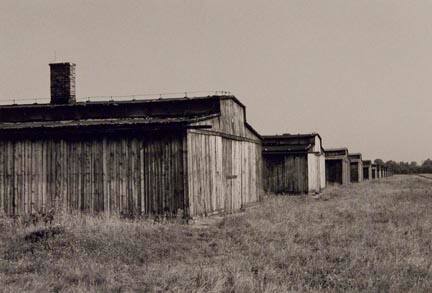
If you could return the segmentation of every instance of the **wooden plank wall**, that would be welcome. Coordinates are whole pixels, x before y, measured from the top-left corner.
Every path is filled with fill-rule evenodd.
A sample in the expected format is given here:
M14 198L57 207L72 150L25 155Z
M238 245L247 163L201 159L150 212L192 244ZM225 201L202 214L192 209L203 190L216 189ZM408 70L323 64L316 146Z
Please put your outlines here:
M348 159L344 159L343 158L339 159L326 159L326 181L329 183L337 183L345 185L350 183L350 163Z
M361 160L358 163L358 169L359 179L358 177L359 182L362 182L363 180L363 164Z
M371 170L371 166L369 165L365 166L364 164L363 166L363 178L364 180L368 180L372 179L371 176L372 178L371 174L372 172Z
M195 133L189 133L187 137L187 146L188 182L189 204L189 210L191 215L196 215L224 210L225 201L222 182L222 138L217 136Z
M363 166L361 162L362 161L351 161L350 166L350 180L352 183L357 182L362 182L363 180Z
M224 149L223 170L223 184L225 187L225 196L228 200L225 206L225 211L234 211L239 209L243 206L251 203L259 201L261 189L261 166L260 145L253 143L244 141L240 141L223 138L222 141L223 151Z
M308 193L308 173L307 158L306 154L293 155L288 156L284 155L263 155L264 175L264 189L266 192L281 193Z
M188 183L191 215L205 215L222 211L229 212L235 211L248 204L259 201L262 190L262 168L261 139L245 126L244 108L233 99L220 99L220 116L197 123L193 125L207 125L212 127L205 130L188 130L188 172L189 176ZM216 187L208 188L214 181Z
M312 192L319 193L321 190L321 181L320 174L321 176L320 167L320 156L314 153L308 153L307 155L308 181L308 188L307 192Z
M320 187L322 191L326 186L326 177L325 158L325 154L323 153L322 152L319 156L319 173Z
M257 141L261 140L254 134L251 131L245 127L244 112L244 108L232 99L220 99L220 116L207 120L199 122L194 123L194 125L212 125L211 131L214 131L225 134L234 135L240 138L249 138Z
M108 137L100 138L72 139L4 140L0 141L0 207L9 215L19 215L39 211L45 211L53 207L62 208L68 211L76 210L92 213L104 212L111 213L146 214L177 210L185 208L184 196L183 167L183 136L176 134L170 134L161 136L130 137L124 136L120 138Z
M308 190L305 192L319 192L318 173L317 175L318 168L317 159L313 153L308 153L307 156L307 163L308 175L307 173L308 181Z
M359 182L359 173L358 162L351 162L350 165L350 181L353 182Z
M326 160L326 179L328 183L336 183L343 184L343 161L342 159L338 160L334 159L328 160Z
M343 162L343 184L347 184L351 183L351 168L349 159L344 159Z
M190 212L191 216L204 215L221 212L231 212L239 209L243 206L251 203L259 201L261 190L261 148L260 144L245 141L230 139L205 132L194 131L189 131L187 140L188 148L188 185L190 208Z

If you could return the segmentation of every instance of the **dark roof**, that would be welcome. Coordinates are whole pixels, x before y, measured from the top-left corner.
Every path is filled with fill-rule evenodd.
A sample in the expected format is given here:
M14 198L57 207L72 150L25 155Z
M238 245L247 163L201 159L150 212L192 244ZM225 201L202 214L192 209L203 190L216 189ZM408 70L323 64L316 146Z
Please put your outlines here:
M348 153L348 149L345 147L341 147L339 148L325 148L325 152L341 151L343 151L347 153Z
M245 106L235 97L230 95L226 96L211 96L186 98L150 99L140 100L118 101L78 102L69 104L42 104L4 105L0 106L0 133L5 134L12 134L25 133L30 135L33 130L38 129L37 133L52 131L65 131L77 129L91 133L92 130L99 130L110 133L120 129L129 130L153 130L177 128L205 128L210 126L193 125L193 123L213 118L221 115L221 100L231 99L245 110ZM246 121L244 126L260 139L260 135Z
M0 129L5 130L36 129L42 128L47 129L51 129L72 128L83 127L108 126L150 126L159 125L157 126L166 125L184 125L208 119L215 117L215 115L207 115L209 116L190 117L168 118L149 117L145 118L103 119L70 120L54 121L21 122L19 123L0 123Z
M299 153L304 153L308 152L312 150L315 144L315 137L317 136L321 139L319 134L314 133L312 134L292 134L272 135L268 135L262 136L263 142L263 152L266 154Z
M316 136L318 136L321 140L321 136L317 133L296 134L295 134L285 133L286 134L274 135L263 135L262 137L265 139L288 139L305 138L313 138Z
M347 157L348 155L348 149L346 148L327 148L326 147L325 152L326 157L336 157L343 156Z
M165 99L135 100L125 101L80 102L69 104L36 104L0 106L0 123L51 121L84 120L87 119L110 119L133 118L164 118L197 117L220 113L220 102L221 96L209 96L208 97Z
M361 153L349 153L348 156L350 160L361 160L362 158L362 157Z
M371 160L363 160L362 163L363 161L363 165L371 165L372 164Z
M309 151L310 147L311 146L295 145L290 146L284 145L280 146L263 146L263 152L267 154L275 154L292 153L305 153Z

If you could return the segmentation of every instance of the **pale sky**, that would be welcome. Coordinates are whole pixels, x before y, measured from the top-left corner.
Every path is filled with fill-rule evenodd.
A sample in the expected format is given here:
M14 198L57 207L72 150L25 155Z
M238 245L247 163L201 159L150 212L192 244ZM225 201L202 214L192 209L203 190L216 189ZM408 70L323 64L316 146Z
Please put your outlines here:
M420 161L432 156L432 1L408 1L308 0L254 1L250 0L142 1L66 1L52 0L10 1L0 0L0 101L9 100L13 97L49 98L49 63L57 56L57 60L77 63L77 96L140 94L157 91L227 90L233 92L247 107L248 122L262 134L320 132L325 147L347 146L351 152L362 152L365 159Z

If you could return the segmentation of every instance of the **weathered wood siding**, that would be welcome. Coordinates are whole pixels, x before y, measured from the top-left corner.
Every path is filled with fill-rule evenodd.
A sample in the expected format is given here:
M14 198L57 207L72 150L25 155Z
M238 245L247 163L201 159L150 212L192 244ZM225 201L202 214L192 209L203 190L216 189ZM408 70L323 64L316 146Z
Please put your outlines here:
M308 191L306 192L320 192L319 170L319 165L318 156L317 156L313 153L308 153L307 157L308 161Z
M0 206L9 216L45 210L55 207L71 211L76 210L93 213L103 212L112 213L144 214L166 212L173 212L186 207L184 195L183 148L184 135L167 133L161 135L151 135L91 138L91 137L73 139L69 138L45 138L29 140L16 139L0 140Z
M238 139L248 139L260 143L260 140L255 133L252 132L246 125L245 109L233 99L220 99L220 115L216 117L192 124L196 126L200 125L202 126L207 125L211 126L210 132L218 132L219 134L230 135L234 136Z
M351 182L359 182L359 176L358 167L358 163L354 162L351 162L350 165L350 178Z
M188 151L188 189L190 209L191 216L204 215L221 212L231 212L237 210L250 203L259 201L262 187L261 181L262 177L261 171L261 145L253 142L231 139L206 132L202 132L195 130L190 130L187 137Z
M364 180L368 180L372 179L372 169L370 165L366 166L363 166L363 178Z
M363 181L363 176L364 178L363 171L363 165L361 159L358 163L358 170L359 176L358 181L361 182Z
M209 211L222 211L225 207L225 200L222 183L223 170L222 153L222 138L217 136L208 135L196 133L189 133L187 136L187 161L189 210L191 215L195 215Z
M245 108L232 98L220 99L220 116L193 124L210 127L202 130L188 130L187 139L188 150L187 155L188 169L188 189L190 208L191 216L206 215L221 212L231 212L251 203L259 201L262 190L262 166L261 139L246 126L245 115Z
M320 172L320 179L321 189L324 189L326 186L326 178L325 171L326 173L325 162L325 156L326 155L322 154L319 156Z
M363 168L361 163L359 162L351 162L350 165L350 181L353 182L362 182L363 180Z
M212 126L211 130L214 131L225 134L238 136L239 137L248 137L249 133L248 129L245 126L245 119L244 108L235 101L231 99L220 99L220 115L214 118L193 124L196 125L210 125ZM256 140L258 139L254 134L252 138Z
M350 183L350 164L348 160L349 159L344 159L340 158L342 159L326 159L326 179L327 183L336 183L344 185Z
M368 180L369 178L369 168L367 167L363 167L363 180Z
M326 179L328 183L336 183L343 184L343 160L326 160Z
M319 193L325 186L325 161L323 161L324 156L320 154L316 153L307 153L308 167L308 192L315 192Z
M307 154L280 155L264 154L264 188L266 192L281 193L308 193L308 169Z

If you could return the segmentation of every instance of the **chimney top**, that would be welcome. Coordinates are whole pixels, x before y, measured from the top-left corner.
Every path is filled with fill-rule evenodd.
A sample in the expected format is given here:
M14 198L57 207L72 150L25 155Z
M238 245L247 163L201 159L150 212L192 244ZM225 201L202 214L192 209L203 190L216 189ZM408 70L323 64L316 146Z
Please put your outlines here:
M57 66L66 65L70 65L74 66L76 65L75 63L67 62L56 62L52 63L49 63L50 66L55 66L59 65Z
M51 104L71 104L76 102L75 76L75 64L67 62L62 62L58 63L49 63L50 69L51 91Z

